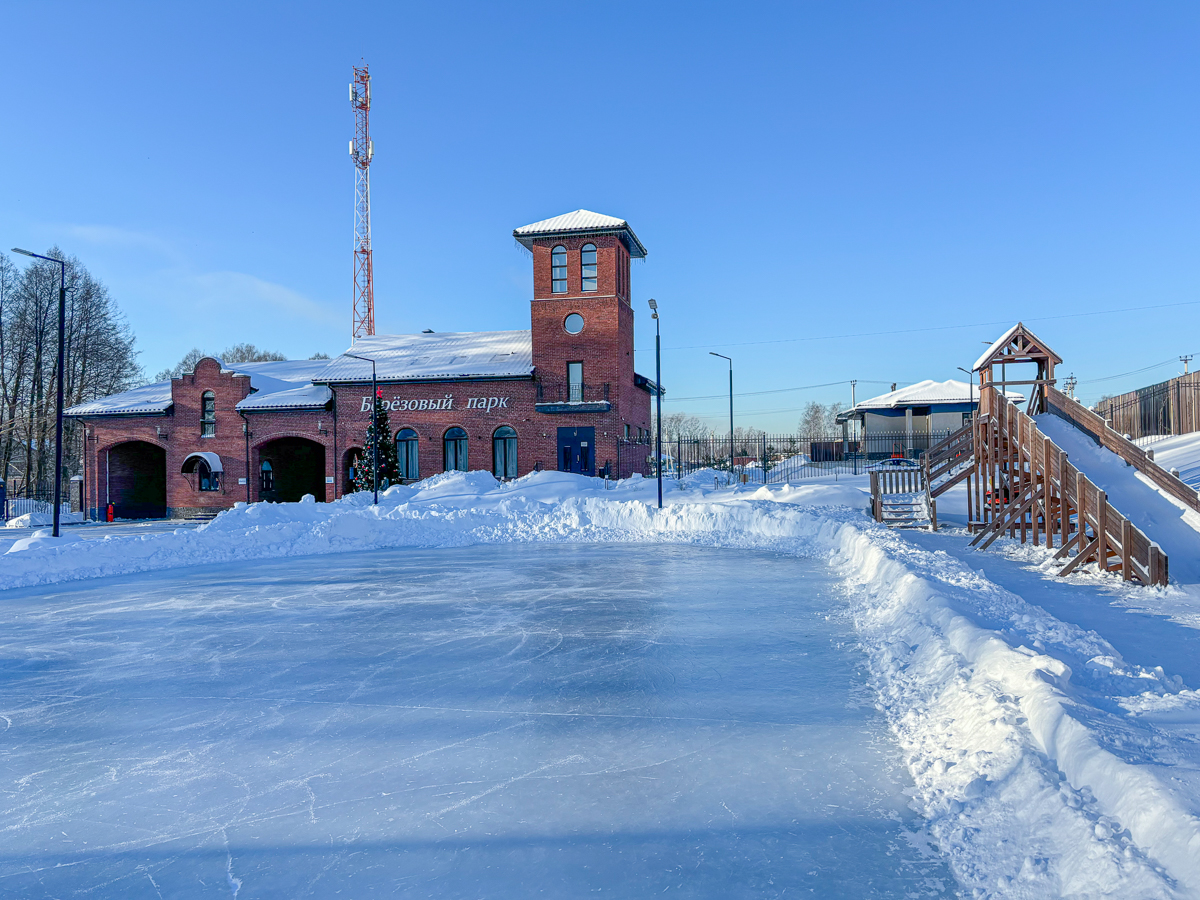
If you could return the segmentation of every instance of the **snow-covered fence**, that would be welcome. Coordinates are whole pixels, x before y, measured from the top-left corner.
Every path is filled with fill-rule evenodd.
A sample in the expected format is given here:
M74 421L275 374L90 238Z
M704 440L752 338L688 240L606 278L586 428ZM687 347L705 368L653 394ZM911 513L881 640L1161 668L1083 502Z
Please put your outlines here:
M735 433L731 440L730 434L664 437L661 462L664 476L682 478L701 469L715 469L743 483L777 484L833 475L864 475L895 459L915 461L925 450L948 437L949 431L872 431L853 437L845 433L803 434ZM641 453L645 468L632 470L649 477L656 475L652 440ZM624 462L634 455L622 453L621 476L629 475Z
M32 498L8 497L0 513L5 521L32 513L52 515L53 509L53 503ZM72 512L70 502L65 502L60 504L61 515L68 515Z

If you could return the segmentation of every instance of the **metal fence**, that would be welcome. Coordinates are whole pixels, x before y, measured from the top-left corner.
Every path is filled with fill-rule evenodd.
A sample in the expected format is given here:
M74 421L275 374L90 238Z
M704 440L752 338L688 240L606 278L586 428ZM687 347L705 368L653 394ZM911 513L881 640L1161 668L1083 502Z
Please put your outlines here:
M769 484L840 475L859 475L904 465L902 459L915 463L921 453L951 434L949 430L931 432L873 432L853 438L837 434L808 435L794 434L759 434L730 440L729 436L677 437L663 440L661 463L664 477L683 478L707 468L726 481ZM653 441L641 442L622 442L618 449L619 458L616 476L625 478L635 473L657 478Z
M8 493L8 489L0 488L0 521L4 522L31 513L42 513L52 516L53 508L53 488L22 488L15 495ZM64 515L72 512L72 495L67 488L74 487L73 483L64 483L60 510Z
M1119 434L1126 435L1143 445L1173 435L1193 433L1200 429L1200 373L1193 373L1099 401L1094 409Z

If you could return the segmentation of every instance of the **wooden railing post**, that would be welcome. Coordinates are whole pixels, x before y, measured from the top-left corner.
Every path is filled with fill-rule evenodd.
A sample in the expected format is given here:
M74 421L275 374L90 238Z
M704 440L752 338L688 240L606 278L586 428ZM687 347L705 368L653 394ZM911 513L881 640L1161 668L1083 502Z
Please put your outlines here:
M1122 573L1124 581L1130 581L1132 577L1132 539L1133 527L1131 522L1128 518L1124 518L1121 527L1121 545Z

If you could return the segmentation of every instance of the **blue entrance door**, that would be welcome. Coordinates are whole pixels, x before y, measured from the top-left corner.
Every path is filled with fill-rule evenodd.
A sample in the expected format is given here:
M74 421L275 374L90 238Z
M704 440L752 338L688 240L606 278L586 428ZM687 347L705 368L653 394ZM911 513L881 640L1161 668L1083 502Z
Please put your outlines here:
M558 427L558 467L560 471L570 472L591 476L595 474L595 427Z

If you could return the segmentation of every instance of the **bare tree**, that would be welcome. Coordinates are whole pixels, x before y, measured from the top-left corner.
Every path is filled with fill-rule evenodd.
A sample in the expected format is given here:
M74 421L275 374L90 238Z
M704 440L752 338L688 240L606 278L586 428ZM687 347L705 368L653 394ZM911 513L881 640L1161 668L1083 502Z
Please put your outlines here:
M663 439L673 441L679 438L692 438L707 435L710 429L696 416L680 412L663 415ZM654 410L652 406L652 414L651 433L655 434Z
M797 429L798 433L808 436L821 436L834 434L840 430L836 422L836 417L841 408L835 403L825 405L812 401L804 407Z
M288 357L275 351L262 350L250 343L239 343L228 348L221 353L219 358L225 363L230 364L270 361L286 361Z
M21 490L43 491L52 484L57 360L59 265L39 259L20 271L6 257L0 256L0 471ZM103 284L93 277L76 257L65 258L57 248L51 248L46 255L66 260L65 296L66 300L65 361L63 377L64 401L67 407L126 389L141 381L133 333ZM70 419L64 427L64 477L76 472L81 458L82 429Z
M203 358L210 357L218 359L224 364L230 365L251 362L274 361L284 361L288 357L275 351L262 350L250 343L241 343L233 345L220 353L211 353L194 346L174 367L162 370L156 374L154 381L167 381L193 372L197 363Z

